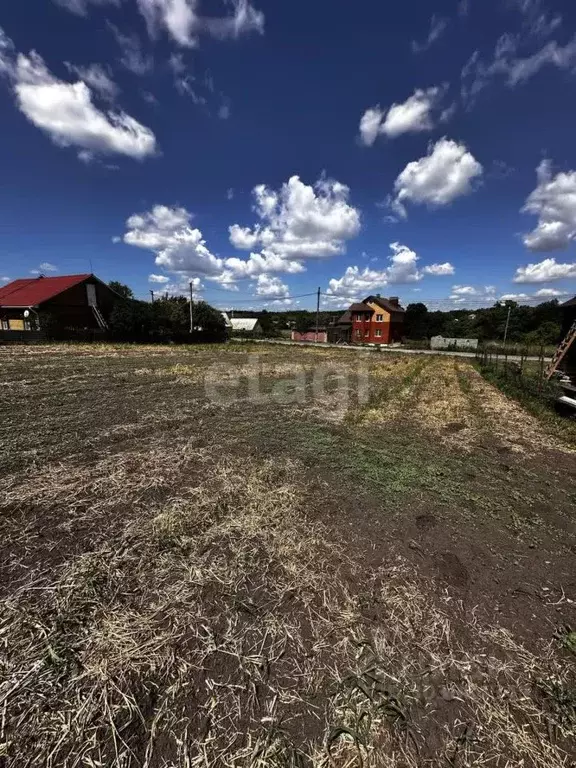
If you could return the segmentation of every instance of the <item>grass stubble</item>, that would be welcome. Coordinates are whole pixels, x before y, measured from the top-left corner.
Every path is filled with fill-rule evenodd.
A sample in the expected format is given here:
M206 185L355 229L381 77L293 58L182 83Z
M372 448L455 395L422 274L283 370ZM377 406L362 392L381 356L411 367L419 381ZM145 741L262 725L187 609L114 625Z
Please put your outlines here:
M561 768L573 761L576 694L571 657L554 637L529 650L511 632L484 623L444 586L428 582L401 557L379 566L368 566L326 516L310 515L311 492L299 461L238 457L180 434L169 436L160 432L144 443L134 442L88 462L73 456L6 475L0 482L5 580L0 611L0 761L8 768L33 766L106 768L210 766L396 766L525 766ZM425 393L432 385L430 368L408 369L403 362L396 391L403 400L416 388ZM446 406L445 422L474 420L474 411L459 400ZM448 392L458 389L455 369L442 362ZM430 412L429 425L442 424L442 405ZM133 365L148 368L145 349ZM374 421L374 400L370 401L369 418Z

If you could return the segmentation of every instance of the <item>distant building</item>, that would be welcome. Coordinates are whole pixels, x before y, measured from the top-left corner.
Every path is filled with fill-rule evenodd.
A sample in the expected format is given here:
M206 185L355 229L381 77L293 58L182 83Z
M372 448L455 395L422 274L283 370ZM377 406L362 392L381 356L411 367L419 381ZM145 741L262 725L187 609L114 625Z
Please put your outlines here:
M330 334L330 340L355 343L388 344L402 341L405 310L400 306L398 297L383 298L379 295L369 296L362 302L352 304L349 308L337 321Z
M326 328L319 328L317 335L315 329L302 332L294 330L291 331L291 341L326 343L328 340L328 334Z
M52 277L41 276L34 278L18 279L0 287L0 330L23 332L37 330L42 330L43 318L49 318L52 325L64 329L106 330L107 322L115 302L123 299L98 278L91 274L81 274Z
M466 350L472 351L477 349L479 343L479 339L457 338L447 338L439 335L431 338L430 343L430 348L434 350L447 350L451 349Z
M229 317L227 313L225 312L221 312L221 314L224 320L226 329L229 331L233 330L232 329L232 325Z
M251 335L255 337L258 337L262 335L262 329L258 318L232 318L229 320L232 333L233 334Z

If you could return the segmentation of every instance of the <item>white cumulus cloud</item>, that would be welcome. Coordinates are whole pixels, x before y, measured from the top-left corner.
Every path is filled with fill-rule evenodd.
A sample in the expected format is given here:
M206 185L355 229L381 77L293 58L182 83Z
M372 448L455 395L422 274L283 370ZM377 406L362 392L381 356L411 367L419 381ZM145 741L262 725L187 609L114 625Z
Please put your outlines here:
M286 298L289 294L289 289L287 285L280 280L277 276L273 276L264 273L258 276L256 287L256 294L263 297Z
M479 291L475 287L468 285L454 285L452 288L452 294L455 296L473 296L478 295Z
M430 131L434 128L433 112L438 109L445 92L445 87L433 87L426 90L417 89L406 101L383 110L379 106L368 109L361 118L360 125L360 141L368 147L374 143L378 135L384 135L389 138L394 138L402 134Z
M528 294L522 293L514 294L516 293L508 293L500 295L499 301L524 301L530 298Z
M468 150L465 145L443 137L435 144L430 146L428 155L408 164L395 181L395 197L392 203L393 209L402 217L406 217L405 203L409 202L436 207L448 205L459 197L470 193L473 189L472 182L483 174L483 167Z
M553 281L568 278L576 278L576 263L559 263L553 258L548 258L538 263L532 263L517 269L513 279L514 283L539 283Z
M126 223L126 231L122 239L124 243L152 252L155 257L155 264L170 273L177 275L201 275L231 290L235 289L234 281L241 278L254 277L264 273L298 273L304 269L301 263L275 254L251 253L247 259L232 258L221 258L211 251L200 229L192 226L192 214L184 208L156 205L150 211L130 216Z
M407 246L401 244L397 242L390 243L392 253L389 257L390 265L387 270L388 283L404 283L415 282L421 279L422 275L417 268L417 262L419 258L415 252Z
M386 286L388 281L388 277L387 270L376 270L368 268L361 269L358 265L347 267L343 276L339 278L333 278L329 280L329 286L326 293L331 297L342 299L344 303L353 303L356 299L364 294L370 294L373 290Z
M277 273L296 274L305 271L305 268L301 261L296 261L284 258L273 253L264 253L252 252L247 260L240 259L236 257L232 257L226 258L224 264L225 268L221 278L224 282L246 277L253 277L263 273Z
M123 239L126 244L152 251L156 254L155 264L171 272L188 273L194 272L205 275L216 275L222 271L223 261L210 252L200 230L191 226L191 215L185 208L172 208L157 204L147 213L131 215L126 223L127 230Z
M321 179L313 186L305 185L298 176L293 176L278 191L261 184L254 188L254 210L261 222L254 227L243 227L237 224L229 227L230 241L238 249L251 250L258 247L265 257L291 260L299 262L309 259L324 258L345 253L345 243L360 232L360 215L358 210L349 204L349 188L337 181L328 179Z
M139 160L156 152L156 140L152 131L124 112L116 111L102 111L93 103L91 89L83 82L69 83L58 79L49 72L43 59L33 51L29 55L15 54L12 44L2 33L0 37L0 72L6 76L13 90L18 107L31 123L43 131L59 146L73 146L92 153L111 154L122 154Z
M161 284L167 284L170 280L169 276L158 274L152 274L154 273L148 275L148 282L152 283Z
M425 274L435 276L444 276L453 275L455 272L454 266L448 262L438 264L432 264L428 266L423 267L422 272Z
M58 271L58 267L50 262L42 262L38 268L30 270L30 273L38 275L43 274L47 272L54 272Z
M436 276L454 274L454 267L449 262L441 265L435 264L420 269L418 265L419 257L415 251L404 245L397 242L390 243L391 254L388 256L389 266L380 270L367 267L362 269L358 266L349 266L342 277L330 279L327 292L329 296L338 297L353 300L365 294L390 284L405 284L421 281L425 275Z
M378 106L366 110L362 116L359 127L360 135L360 141L366 146L371 146L376 140L381 131L383 121L386 113Z
M561 291L557 289L551 288L542 288L535 292L534 297L554 298L563 296L568 295L566 291Z
M459 304L467 304L471 305L488 304L495 301L496 287L491 285L484 286L462 285L453 285L449 298L453 302Z
M538 225L533 231L525 235L523 239L527 248L533 251L549 251L567 248L576 236L576 171L561 172L553 176L550 160L543 160L537 170L537 186L529 196L522 210L538 216Z

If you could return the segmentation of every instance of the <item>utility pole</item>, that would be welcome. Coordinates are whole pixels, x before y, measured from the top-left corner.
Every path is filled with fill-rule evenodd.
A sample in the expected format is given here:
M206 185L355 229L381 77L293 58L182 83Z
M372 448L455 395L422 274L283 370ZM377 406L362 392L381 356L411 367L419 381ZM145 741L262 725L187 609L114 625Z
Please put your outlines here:
M193 282L191 279L189 283L190 299L190 333L193 334L194 330L193 304Z
M319 286L317 293L317 302L316 315L315 338L315 343L318 343L319 323L320 296L321 290Z
M149 292L151 295L151 301L153 304L155 299L154 296L154 290L149 290Z
M510 304L508 307L508 312L507 317L504 334L504 342L503 340L504 345L506 344L509 326L510 317L512 308Z

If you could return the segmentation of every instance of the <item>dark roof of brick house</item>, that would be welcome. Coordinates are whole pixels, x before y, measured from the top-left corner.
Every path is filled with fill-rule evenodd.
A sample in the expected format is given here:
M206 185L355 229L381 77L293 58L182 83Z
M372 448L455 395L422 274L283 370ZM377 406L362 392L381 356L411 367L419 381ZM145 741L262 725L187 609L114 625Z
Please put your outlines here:
M348 310L345 312L337 319L335 324L338 325L348 324L348 325L352 323L352 316L350 310Z
M41 277L26 279L17 279L0 288L0 306L8 308L30 307L37 306L53 298L63 292L83 282L93 276L90 274L73 275L52 277Z
M348 312L367 312L372 313L375 311L365 303L353 303L349 308Z
M391 300L383 297L371 295L367 297L364 301L366 302L370 301L373 303L375 303L387 311L391 313L405 313L405 309L398 303L395 303Z

